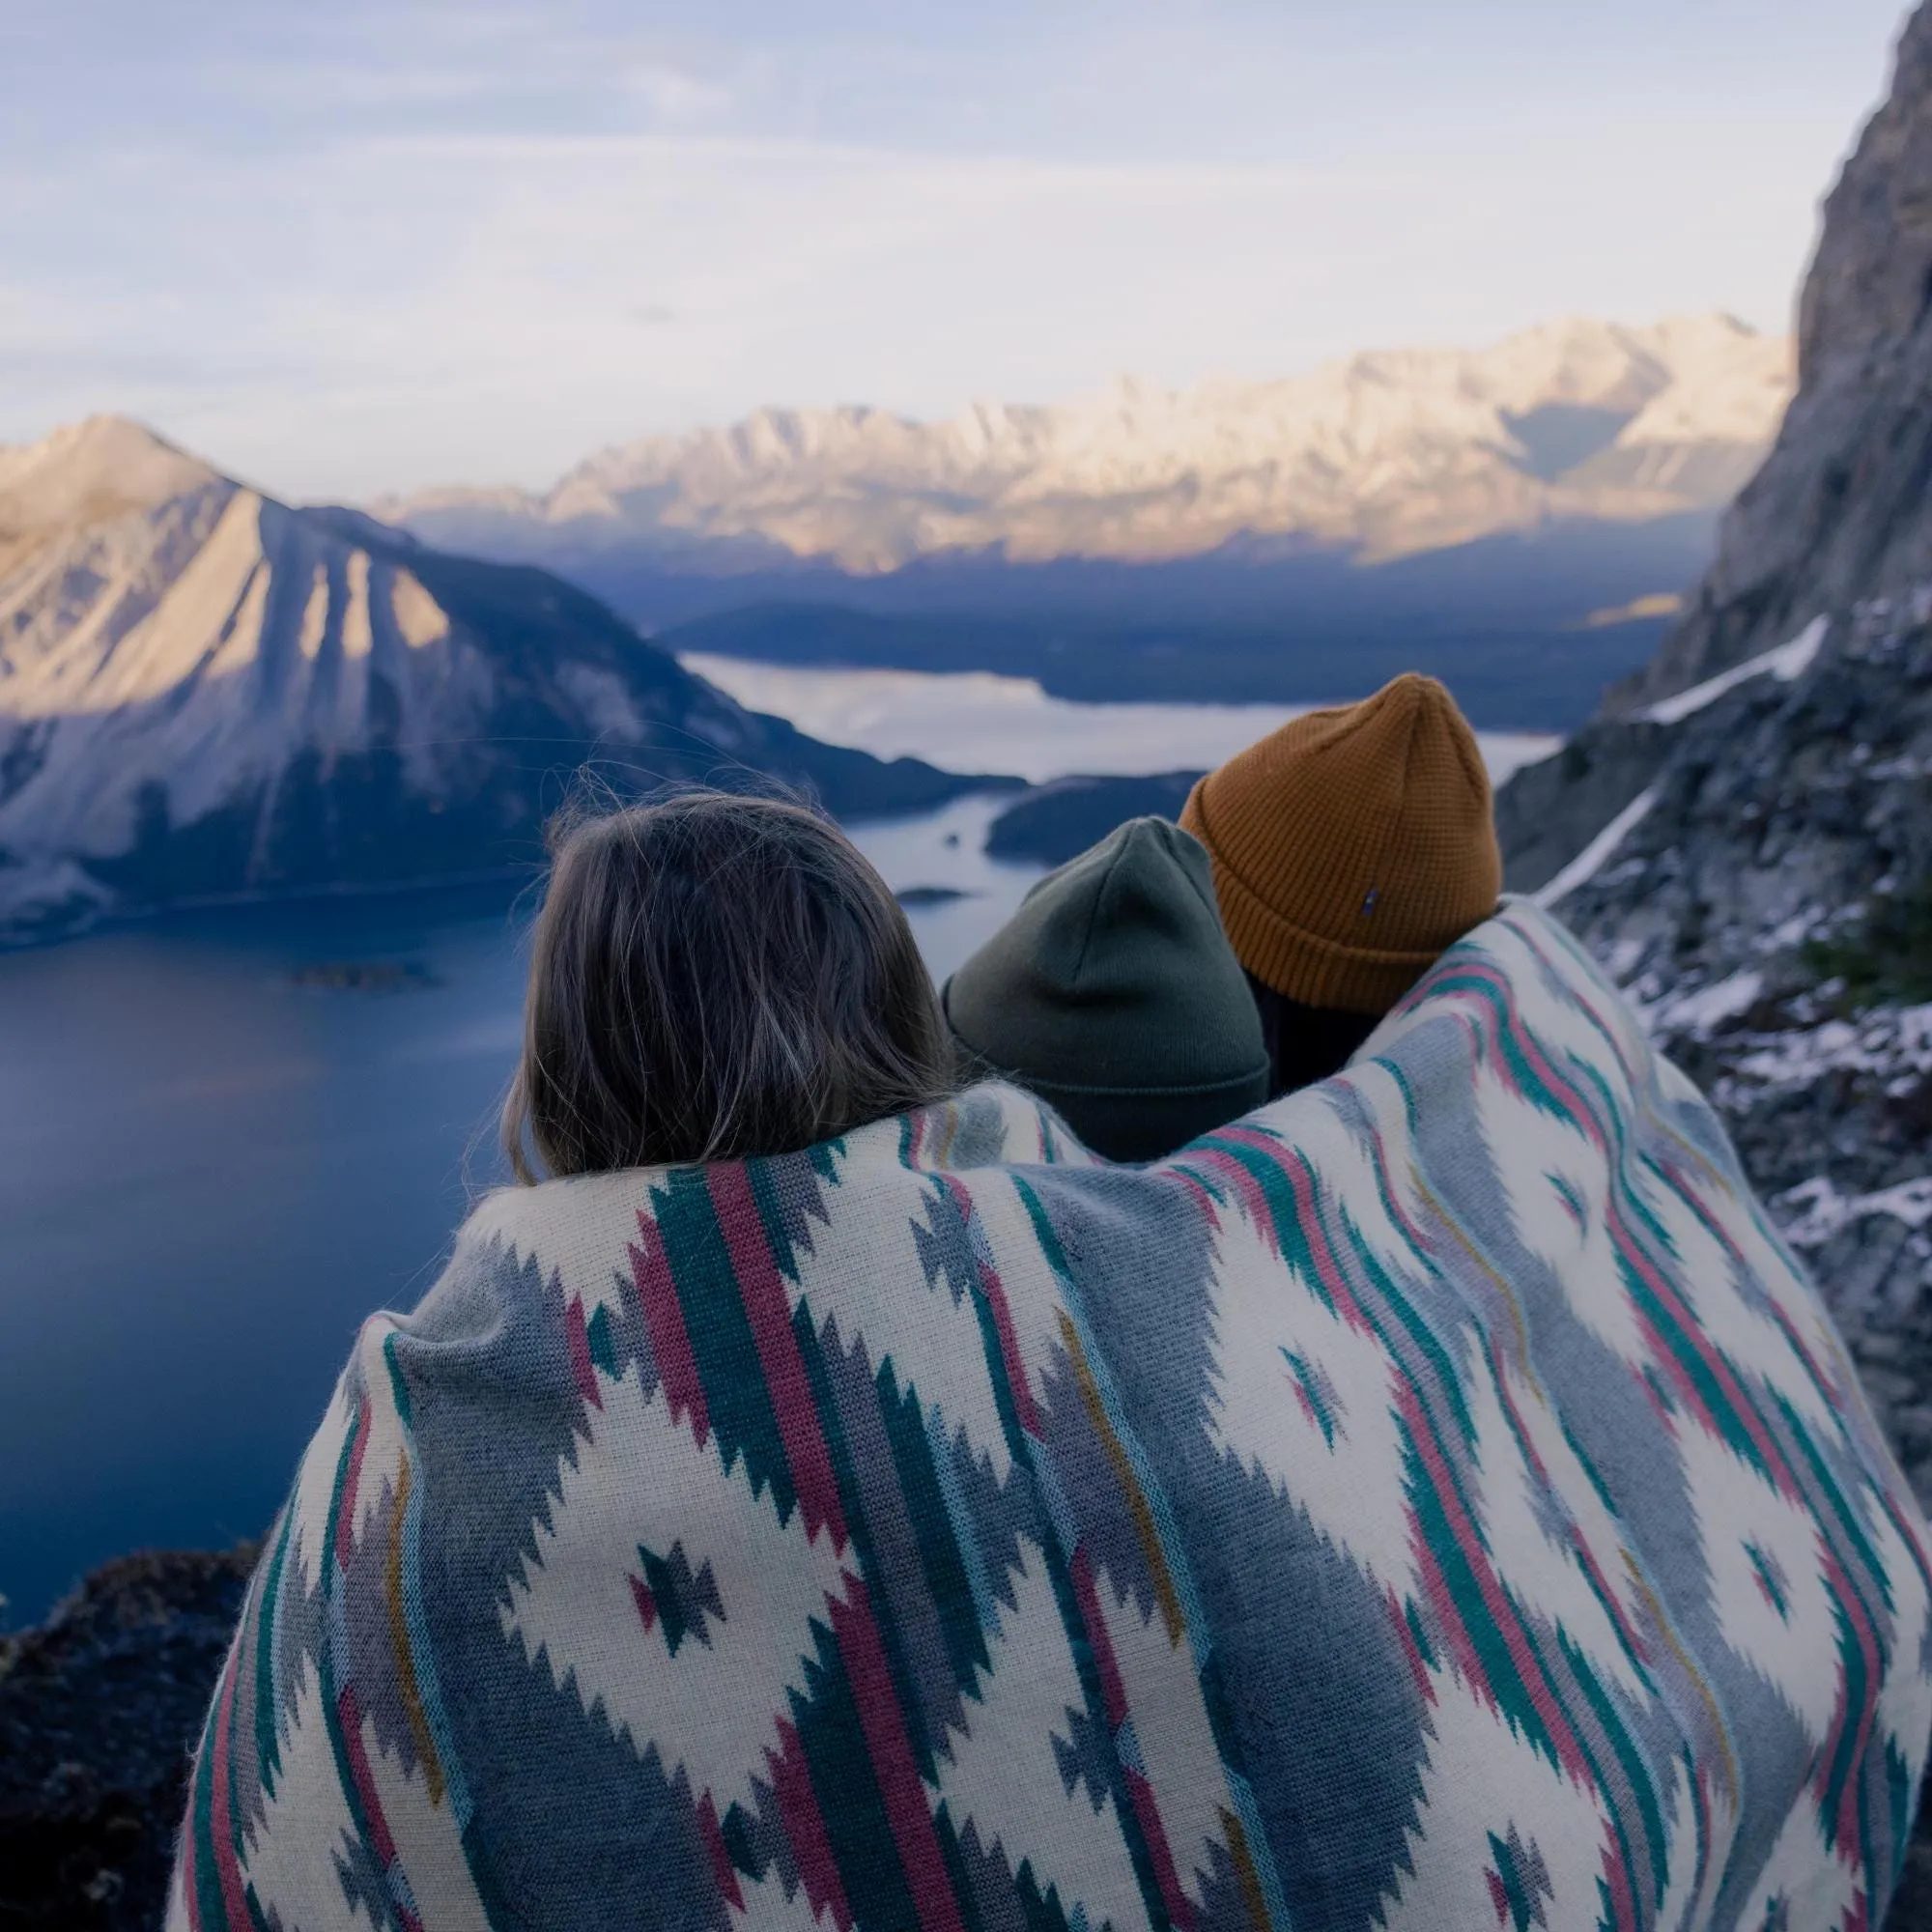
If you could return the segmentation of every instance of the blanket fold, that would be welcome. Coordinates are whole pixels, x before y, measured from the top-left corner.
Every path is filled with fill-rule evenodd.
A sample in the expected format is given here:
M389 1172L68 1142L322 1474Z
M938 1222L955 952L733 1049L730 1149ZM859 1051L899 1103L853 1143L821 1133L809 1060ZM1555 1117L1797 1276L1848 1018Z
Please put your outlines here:
M1752 1198L1715 1117L1560 926L1516 903L1447 953L1336 1079L1275 1103L1150 1169L1104 1167L1027 1096L997 1085L793 1157L558 1181L484 1200L422 1306L365 1325L256 1576L201 1743L171 1906L170 1928L912 1928L927 1932L1321 1932L1877 1926L1898 1869L1932 1725L1932 1584L1927 1533L1816 1294Z

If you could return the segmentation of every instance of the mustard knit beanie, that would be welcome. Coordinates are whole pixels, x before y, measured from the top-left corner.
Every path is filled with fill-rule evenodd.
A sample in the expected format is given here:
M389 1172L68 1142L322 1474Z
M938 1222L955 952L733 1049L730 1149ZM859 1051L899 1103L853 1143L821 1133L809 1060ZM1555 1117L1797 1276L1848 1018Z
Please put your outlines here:
M1320 1008L1378 1014L1392 1007L1445 949L1495 911L1502 884L1488 775L1472 730L1442 684L1407 672L1360 704L1314 712L1288 723L1196 783L1179 820L1208 850L1219 907L1234 950L1250 975L1288 999Z

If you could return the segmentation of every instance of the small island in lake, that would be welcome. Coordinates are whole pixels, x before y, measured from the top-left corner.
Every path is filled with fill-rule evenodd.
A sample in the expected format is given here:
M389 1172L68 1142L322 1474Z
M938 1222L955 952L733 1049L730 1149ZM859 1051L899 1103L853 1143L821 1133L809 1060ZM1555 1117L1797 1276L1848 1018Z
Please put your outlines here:
M320 990L386 993L433 989L442 983L437 976L418 962L376 960L320 962L292 968L282 977L290 985Z
M917 909L941 905L977 895L964 890L947 886L925 884L900 889L894 895L902 906L909 909Z

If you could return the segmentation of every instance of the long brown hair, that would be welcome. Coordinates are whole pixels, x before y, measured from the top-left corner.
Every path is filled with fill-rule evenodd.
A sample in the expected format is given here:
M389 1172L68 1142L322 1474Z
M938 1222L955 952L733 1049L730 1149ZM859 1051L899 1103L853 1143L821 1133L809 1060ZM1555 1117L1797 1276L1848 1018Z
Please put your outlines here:
M954 1084L950 1041L932 985L902 910L877 873L838 829L809 807L785 800L693 789L649 803L565 820L552 831L552 874L535 928L521 1061L503 1110L501 1141L520 1180L625 1168L793 1151L946 1096Z

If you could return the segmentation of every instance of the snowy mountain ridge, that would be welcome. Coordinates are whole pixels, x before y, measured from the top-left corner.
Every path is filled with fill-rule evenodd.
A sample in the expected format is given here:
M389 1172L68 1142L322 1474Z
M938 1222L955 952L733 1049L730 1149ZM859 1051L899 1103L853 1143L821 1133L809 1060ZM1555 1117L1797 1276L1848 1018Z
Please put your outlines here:
M762 409L730 427L649 438L594 454L548 491L440 489L378 503L377 514L453 547L542 556L557 542L668 551L732 542L875 573L943 551L997 551L1019 562L1069 556L1154 560L1201 554L1240 535L1288 536L1394 555L1572 516L1638 521L1725 502L1757 465L1791 393L1791 348L1723 315L1705 315L1635 327L1574 318L1526 331L1487 350L1422 349L1359 355L1300 377L1266 383L1213 382L1174 392L1124 378L1097 395L1059 407L975 404L947 422L923 423L875 408Z

